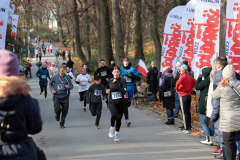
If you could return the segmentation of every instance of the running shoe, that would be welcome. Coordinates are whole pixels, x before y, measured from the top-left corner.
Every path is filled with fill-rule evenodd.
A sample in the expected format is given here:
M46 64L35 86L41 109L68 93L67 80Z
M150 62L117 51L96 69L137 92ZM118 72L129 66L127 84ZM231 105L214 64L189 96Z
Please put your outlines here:
M221 149L219 148L211 152L210 153L214 155L219 155L221 153Z
M95 125L95 129L99 129L99 126L97 125Z
M185 133L190 133L191 131L192 130L187 130L183 129L182 132Z
M119 142L119 133L117 132L115 132L115 136L114 140L115 142Z
M126 120L127 127L129 127L131 124L132 123L128 120Z
M181 129L184 129L184 125L177 128Z
M47 98L45 98L46 103L47 102Z
M114 136L114 129L112 129L110 128L108 136L110 137L108 138L113 138Z
M86 108L83 108L84 112L86 112Z
M56 117L55 115L56 121L60 121L60 115L56 115Z
M60 128L63 129L65 128L65 126L61 124L60 123Z

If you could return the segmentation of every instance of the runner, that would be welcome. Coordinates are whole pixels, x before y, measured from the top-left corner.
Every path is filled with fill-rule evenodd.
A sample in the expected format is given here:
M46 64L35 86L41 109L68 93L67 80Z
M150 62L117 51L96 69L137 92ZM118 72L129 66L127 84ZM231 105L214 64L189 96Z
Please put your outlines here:
M46 58L44 63L48 66L49 63L47 59Z
M127 89L127 93L124 97L126 98L124 99L128 99L128 103L125 103L124 112L126 122L127 126L130 126L131 124L130 120L129 122L128 108L131 104L131 103L135 88L135 80L139 80L139 74L135 68L129 65L129 60L127 57L123 59L123 67L121 67L121 77L125 79L126 79Z
M58 70L59 65L59 61L55 61L54 64L55 66L51 69L50 76L52 77L57 74L59 73L59 68Z
M71 82L74 77L73 73L71 72L69 67L67 67L67 74L71 80ZM69 100L70 98L70 90L68 90Z
M90 87L87 91L86 94L86 100L89 105L89 108L91 112L92 116L96 116L95 128L98 129L99 129L99 122L101 117L102 109L102 99L101 95L102 95L104 100L107 101L106 96L106 92L104 87L100 84L101 82L101 76L97 75L94 78L95 83L92 85ZM89 95L90 93L90 97Z
M39 55L38 53L39 57L39 60L40 62L42 57L41 48L39 51Z
M44 45L42 48L44 56L45 56L46 52L46 49Z
M36 47L35 52L36 61L38 61L38 47L37 49Z
M82 73L78 75L76 79L76 83L79 84L78 91L79 89L80 101L84 101L84 107L83 109L85 113L86 111L86 95L85 95L87 90L89 89L89 82L92 83L91 80L91 79L90 75L86 74L86 69L82 69L81 72Z
M57 121L60 121L60 128L64 129L65 128L64 123L65 125L65 119L68 113L69 106L69 102L68 89L72 90L74 86L73 85L70 78L64 73L65 71L62 65L59 68L59 74L56 75L52 77L50 83L49 81L49 86L50 90L53 95L54 110L55 110L56 115L55 117ZM60 119L60 114L61 116L61 122ZM62 116L61 114L62 112Z
M97 69L95 73L93 74L96 75L100 75L101 77L101 84L105 87L106 87L108 79L111 77L111 72L109 67L105 66L105 60L103 59L99 61L101 62L100 63L101 67ZM105 102L108 104L108 101Z
M48 53L49 54L50 47L49 49L48 45L46 49Z
M50 44L50 49L52 55L53 46L54 45Z
M44 41L42 41L41 47L43 50L43 47L45 47Z
M49 74L47 67L48 66L44 63L43 62L42 68L37 71L36 76L40 78L39 79L40 91L41 89L40 94L41 95L44 90L45 93L45 101L47 101L47 79L48 77L50 81L51 80Z
M108 104L110 112L111 112L111 125L108 136L111 138L113 138L114 136L114 132L115 128L114 127L116 121L116 129L115 136L114 140L115 142L119 142L119 132L121 125L121 120L123 115L124 109L124 96L126 93L127 88L125 79L120 78L121 71L119 67L118 66L114 66L116 67L113 67L112 73L114 77L113 79L108 80L108 83L106 93L109 93L109 104Z

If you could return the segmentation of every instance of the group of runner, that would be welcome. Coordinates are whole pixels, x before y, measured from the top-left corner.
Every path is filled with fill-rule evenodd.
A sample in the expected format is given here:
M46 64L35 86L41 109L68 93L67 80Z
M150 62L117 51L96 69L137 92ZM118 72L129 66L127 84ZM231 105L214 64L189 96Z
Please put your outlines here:
M92 115L92 116L96 116L95 127L98 130L102 111L102 99L106 102L111 114L111 125L108 136L113 139L117 142L119 141L119 133L121 125L122 116L125 115L126 125L130 127L131 123L129 120L128 108L131 104L135 88L135 80L139 80L139 74L134 67L130 66L128 58L123 58L123 67L115 66L113 62L111 67L106 67L104 59L100 60L100 67L95 71L94 76L94 83L89 88L89 85L93 82L89 74L90 71L85 63L84 66L81 70L81 73L77 76L75 81L78 85L79 96L80 96L79 100L84 102L83 112L87 111L86 105L89 104L89 109ZM41 68L37 71L36 76L39 77L40 95L44 92L45 101L47 101L47 93L48 79L50 80L49 84L49 88L53 96L53 100L56 120L60 122L60 128L65 128L65 119L68 113L69 106L70 92L74 87L72 80L74 77L72 72L70 68L64 63L59 67L59 61L56 61L48 71L46 63L43 63Z

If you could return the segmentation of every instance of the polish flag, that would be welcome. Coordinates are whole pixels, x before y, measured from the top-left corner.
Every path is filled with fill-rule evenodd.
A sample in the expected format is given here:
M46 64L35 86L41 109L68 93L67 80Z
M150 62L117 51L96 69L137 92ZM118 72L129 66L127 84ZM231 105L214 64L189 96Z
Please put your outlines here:
M143 75L147 77L147 73L148 71L146 66L144 62L140 59L137 67L137 71Z

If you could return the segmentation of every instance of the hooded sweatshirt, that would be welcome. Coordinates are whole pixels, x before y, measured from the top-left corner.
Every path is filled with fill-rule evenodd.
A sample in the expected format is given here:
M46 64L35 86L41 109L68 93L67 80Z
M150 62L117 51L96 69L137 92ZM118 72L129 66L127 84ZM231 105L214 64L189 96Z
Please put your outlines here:
M45 68L42 68L38 70L36 74L37 77L39 77L40 81L47 81L47 78L51 79L50 78L49 73L47 68L43 69Z
M94 84L90 86L91 87L87 90L86 95L87 104L88 103L102 103L102 95L104 100L105 98L106 100L106 94L105 87L103 85L94 83ZM89 95L90 93L90 97Z

